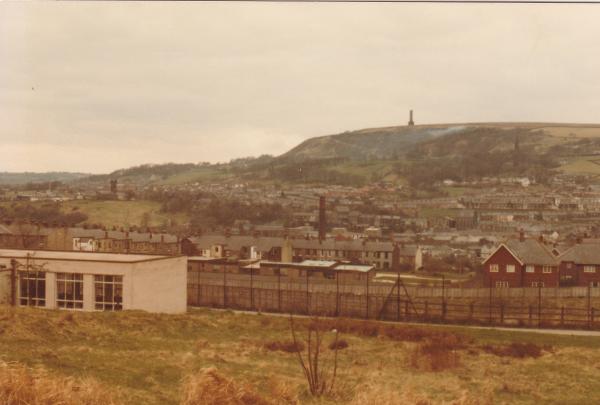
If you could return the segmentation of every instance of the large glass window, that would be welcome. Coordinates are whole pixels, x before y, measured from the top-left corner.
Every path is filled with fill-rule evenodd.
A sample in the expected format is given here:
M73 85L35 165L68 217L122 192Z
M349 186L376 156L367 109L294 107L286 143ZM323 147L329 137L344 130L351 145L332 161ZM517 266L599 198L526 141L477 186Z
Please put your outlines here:
M122 276L104 275L94 275L95 293L95 309L98 310L113 311L122 310L122 305L123 285Z
M19 271L19 299L20 305L29 306L45 306L45 301L46 281L45 272L37 271Z
M67 273L57 273L56 278L56 302L58 308L77 309L83 309L83 274Z

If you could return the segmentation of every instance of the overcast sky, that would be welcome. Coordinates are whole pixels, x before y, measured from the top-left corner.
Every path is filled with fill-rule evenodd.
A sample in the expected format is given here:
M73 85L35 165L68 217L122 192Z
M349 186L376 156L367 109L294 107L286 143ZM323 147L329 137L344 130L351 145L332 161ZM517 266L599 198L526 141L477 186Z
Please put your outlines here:
M219 161L265 153L279 155L309 137L362 128L406 124L409 109L414 109L416 123L508 121L600 122L600 5L332 3L172 3L112 2L0 3L0 140L3 150L0 171L40 171L61 170L100 173L143 163Z

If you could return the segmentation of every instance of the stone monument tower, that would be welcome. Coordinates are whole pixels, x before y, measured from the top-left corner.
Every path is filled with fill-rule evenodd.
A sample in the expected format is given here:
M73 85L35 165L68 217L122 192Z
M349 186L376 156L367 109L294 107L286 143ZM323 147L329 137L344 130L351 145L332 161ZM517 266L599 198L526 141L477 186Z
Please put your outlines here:
M414 126L413 115L413 110L410 110L410 116L408 124L408 126Z

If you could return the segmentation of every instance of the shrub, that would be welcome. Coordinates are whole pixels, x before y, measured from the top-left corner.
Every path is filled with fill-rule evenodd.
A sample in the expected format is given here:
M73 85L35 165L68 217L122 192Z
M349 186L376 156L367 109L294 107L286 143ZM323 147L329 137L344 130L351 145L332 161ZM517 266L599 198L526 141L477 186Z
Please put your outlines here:
M328 347L329 347L330 350L334 350L336 349L341 350L346 348L349 347L348 341L341 339L340 340L334 341L330 343Z
M533 343L520 343L514 342L508 345L502 346L485 345L481 347L485 352L493 354L497 356L503 357L524 358L537 358L542 355L543 349L535 344Z
M445 336L441 337L435 337L422 342L418 343L411 354L410 359L411 366L417 369L427 371L431 371L435 372L457 367L460 363L460 358L458 350L464 348L463 344L452 336Z
M294 353L298 352L303 351L305 347L303 343L300 341L295 342L291 341L269 341L262 346L269 351L281 351L289 353Z
M198 374L187 377L184 383L182 405L272 405L272 402L261 396L249 384L240 384L226 377L213 368L203 368Z

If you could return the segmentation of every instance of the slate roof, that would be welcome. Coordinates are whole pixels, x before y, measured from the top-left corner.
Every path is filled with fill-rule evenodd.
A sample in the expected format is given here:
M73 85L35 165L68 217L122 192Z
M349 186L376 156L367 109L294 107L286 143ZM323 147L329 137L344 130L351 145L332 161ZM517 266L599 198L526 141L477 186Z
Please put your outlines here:
M573 262L579 264L600 264L600 244L583 243L585 244L577 244L572 247L559 256L559 260L567 262Z
M555 256L551 253L550 249L543 244L536 240L530 239L526 239L522 241L518 239L511 239L503 243L519 260L525 264L552 265L558 265L559 262Z
M69 233L71 237L103 239L108 235L108 238L119 240L130 239L135 242L161 242L161 237L164 237L164 243L177 243L177 236L175 235L164 233L159 233L137 232L134 231L127 233L123 231L114 231L110 230L106 231L99 229L69 228Z

